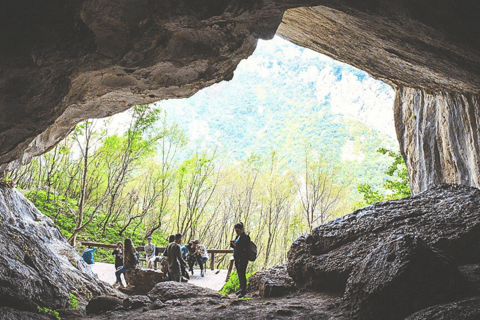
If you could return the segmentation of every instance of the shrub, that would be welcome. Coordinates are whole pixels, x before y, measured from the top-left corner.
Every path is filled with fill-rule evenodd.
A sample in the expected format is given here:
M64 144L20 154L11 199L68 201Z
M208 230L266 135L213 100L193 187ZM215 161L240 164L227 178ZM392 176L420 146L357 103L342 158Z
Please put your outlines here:
M61 320L61 317L60 317L58 312L57 311L46 308L43 308L39 306L37 306L37 309L39 313L42 313L50 316L57 320Z
M227 281L219 292L225 295L229 295L230 293L238 291L240 288L240 284L238 275L236 271L233 271L230 275L229 280ZM248 285L250 276L251 276L255 273L249 273L251 274L246 274L247 283L247 287Z
M69 296L70 300L69 303L71 307L75 309L76 308L78 308L78 300L76 296L74 294L70 293Z

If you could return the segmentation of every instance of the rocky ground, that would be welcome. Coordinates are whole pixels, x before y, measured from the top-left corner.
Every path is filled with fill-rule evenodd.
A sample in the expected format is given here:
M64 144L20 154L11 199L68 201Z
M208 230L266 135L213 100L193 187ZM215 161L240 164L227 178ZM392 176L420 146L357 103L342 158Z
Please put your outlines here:
M130 295L121 293L95 277L48 219L42 215L20 193L10 189L0 189L0 247L4 253L0 258L0 319L46 319L45 315L38 312L37 307L55 309L64 319L149 319L153 318L180 319L278 319L407 319L412 320L455 319L480 320L480 189L455 185L442 185L410 198L374 204L316 228L311 234L298 238L290 248L288 264L261 271L250 279L250 299L240 300L234 296L226 297L215 291L188 283L160 282L153 286L148 273L143 273L142 288L129 290ZM70 293L79 298L79 308L72 308L69 299Z

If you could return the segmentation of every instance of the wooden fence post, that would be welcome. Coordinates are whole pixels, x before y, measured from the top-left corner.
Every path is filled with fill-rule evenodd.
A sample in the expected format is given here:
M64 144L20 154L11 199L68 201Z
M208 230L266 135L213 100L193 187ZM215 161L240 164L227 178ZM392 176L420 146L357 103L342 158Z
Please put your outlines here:
M215 253L213 252L210 253L211 257L211 270L214 270L215 258Z
M228 282L230 274L233 268L234 260L233 256L232 258L231 256L230 262L228 268L227 274L225 282Z

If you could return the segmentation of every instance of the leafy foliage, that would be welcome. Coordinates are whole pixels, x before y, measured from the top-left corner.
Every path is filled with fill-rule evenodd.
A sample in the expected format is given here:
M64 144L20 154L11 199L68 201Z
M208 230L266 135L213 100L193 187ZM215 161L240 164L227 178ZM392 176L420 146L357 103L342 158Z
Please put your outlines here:
M364 203L368 205L377 202L403 198L411 195L409 184L409 177L406 165L400 152L394 152L384 148L380 148L376 151L381 154L386 155L391 158L394 158L392 164L386 169L385 174L391 178L386 180L383 186L386 191L386 194L381 194L378 190L374 190L373 186L368 184L361 184L357 186L358 190L363 196Z
M37 306L37 309L39 313L42 313L48 315L53 318L57 320L61 320L61 317L60 317L58 312L57 311L46 308L43 308L39 306Z
M238 274L236 271L232 271L230 275L229 280L227 281L219 292L225 295L229 295L230 293L238 291L240 288L240 284ZM250 276L251 276L256 273L255 272L247 274L246 273L247 285L248 286Z
M69 303L70 307L76 309L74 308L78 308L78 300L76 296L74 294L70 293L69 296Z

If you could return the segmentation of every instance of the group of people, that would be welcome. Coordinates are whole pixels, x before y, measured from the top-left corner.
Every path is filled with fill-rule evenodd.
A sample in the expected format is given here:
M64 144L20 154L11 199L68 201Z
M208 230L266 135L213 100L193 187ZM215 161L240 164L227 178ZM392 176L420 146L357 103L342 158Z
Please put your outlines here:
M205 275L205 270L204 266L208 258L208 253L206 247L197 240L191 241L185 245L181 246L182 234L178 234L174 235L170 235L168 239L169 243L164 252L164 256L167 257L169 263L168 268L172 281L181 281L182 276L189 278L187 271L186 273L187 264L188 262L188 269L193 276L194 272L194 264L197 263L200 268L200 273L202 277Z
M189 278L188 272L186 271L188 262L188 270L194 275L194 264L197 263L200 268L201 276L205 276L204 266L208 258L208 253L206 247L197 240L191 241L187 244L181 246L182 234L170 235L168 239L169 244L166 248L162 257L156 255L156 247L152 242L152 237L147 237L147 243L144 247L145 255L145 259L147 263L147 268L153 268L155 261L162 261L166 267L165 271L170 279L174 281L181 281L182 276ZM139 254L134 247L131 239L127 238L124 243L118 242L116 247L111 254L115 256L115 269L116 281L114 286L123 286L120 276L135 268L139 261Z
M200 268L201 276L205 276L204 266L208 258L208 252L204 245L200 244L199 240L192 241L181 247L182 234L169 235L168 241L169 243L164 252L164 262L168 262L168 275L172 281L181 282L183 276L188 278L187 265L192 275L194 274L193 266L196 262ZM249 259L249 251L251 247L251 241L249 235L245 233L243 223L240 222L234 225L236 236L235 240L231 240L230 245L233 249L234 260L240 283L240 289L236 293L238 297L243 297L246 293L246 271ZM134 247L131 238L126 238L124 245L119 241L116 248L112 254L115 255L116 281L114 286L123 286L121 280L120 275L132 270L138 264L139 256ZM150 237L147 239L148 243L144 247L146 255L147 267L151 268L154 262L160 258L156 256L156 249Z

